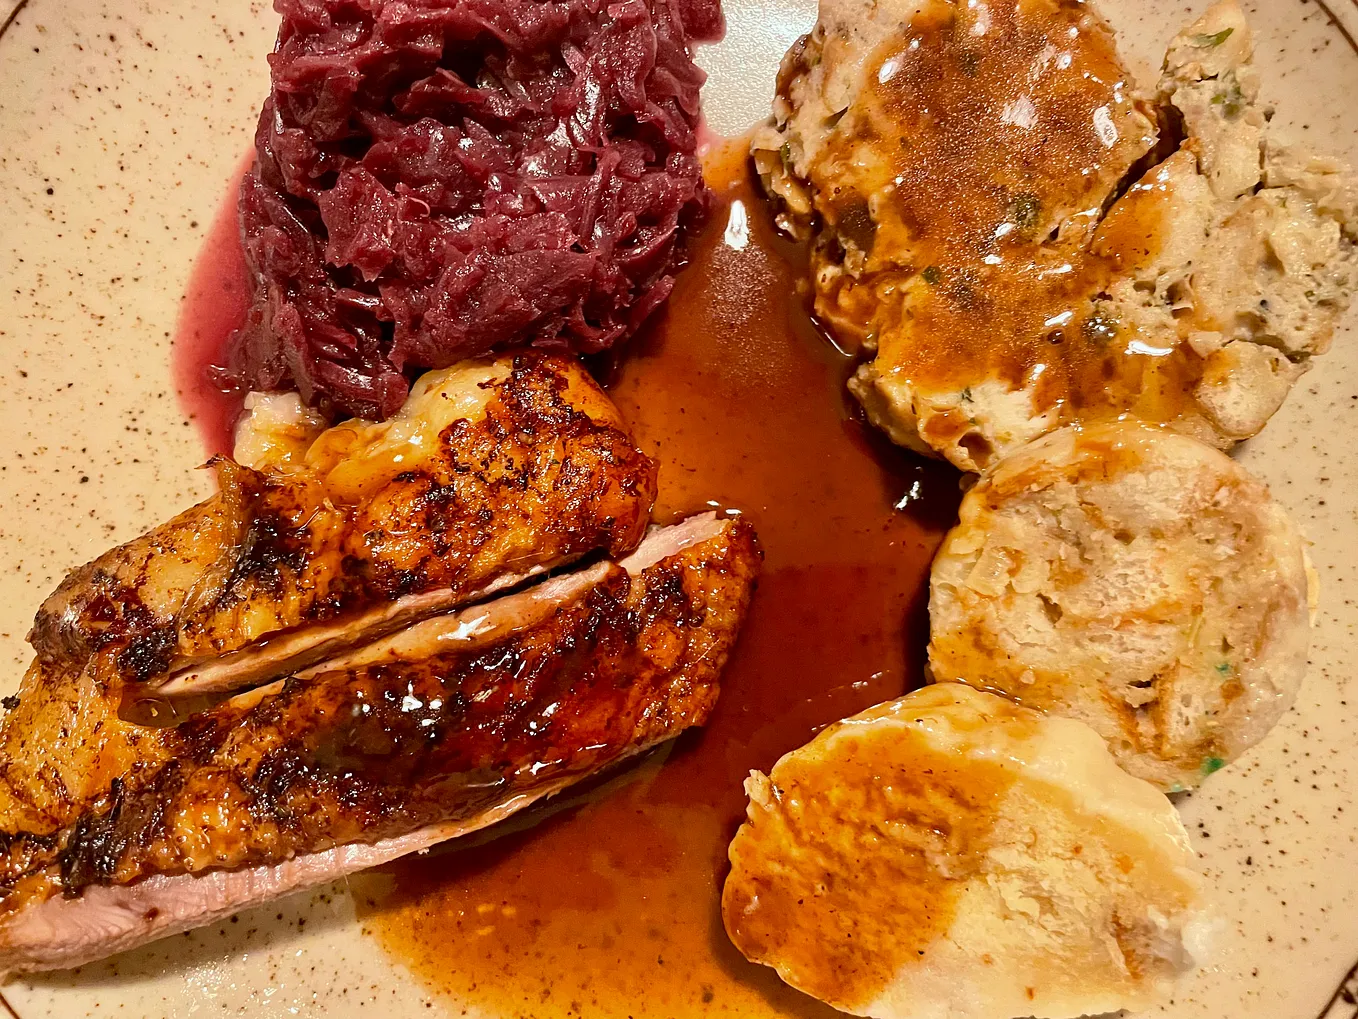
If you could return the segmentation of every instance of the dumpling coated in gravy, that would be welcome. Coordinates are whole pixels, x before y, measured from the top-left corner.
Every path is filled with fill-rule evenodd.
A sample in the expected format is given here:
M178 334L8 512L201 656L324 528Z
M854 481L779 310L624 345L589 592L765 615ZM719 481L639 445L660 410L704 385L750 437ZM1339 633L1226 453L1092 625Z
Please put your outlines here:
M784 58L772 122L754 136L753 156L788 230L811 238L816 312L842 343L869 356L849 384L871 420L899 444L945 457L963 470L980 471L1029 440L1070 422L1099 420L1129 411L1224 448L1261 430L1315 355L1324 352L1358 278L1358 184L1345 166L1290 149L1269 130L1251 60L1254 41L1237 4L1221 3L1173 39L1157 90L1140 90L1121 61L1110 29L1089 3L1063 0L821 0L818 26Z
M889 1019L1013 1019L1018 1016L1067 1017L1149 1007L1166 997L1176 976L1200 959L1209 929L1188 837L1167 797L1118 768L1099 736L1079 722L1040 714L961 684L937 684L834 725L748 782L748 817L730 846L731 871L723 895L723 918L732 941L749 959L774 967L786 982L851 1014Z
M1190 788L1261 740L1294 701L1307 664L1311 576L1300 531L1263 485L1227 456L1184 435L1127 421L1084 428L1066 428L1041 438L1000 463L970 490L960 506L960 522L946 538L932 566L930 668L936 680L957 680L1004 695L1030 707L1079 719L1101 733L1124 769L1170 792Z

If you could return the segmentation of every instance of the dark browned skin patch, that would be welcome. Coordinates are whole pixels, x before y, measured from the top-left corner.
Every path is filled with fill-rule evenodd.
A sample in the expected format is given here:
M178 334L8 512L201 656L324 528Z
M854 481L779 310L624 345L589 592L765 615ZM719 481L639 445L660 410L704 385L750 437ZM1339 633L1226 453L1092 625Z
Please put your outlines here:
M0 873L7 909L56 893L75 895L91 884L123 884L146 876L265 864L359 840L371 842L434 823L469 818L507 798L565 778L581 777L705 720L718 695L717 681L746 609L760 556L751 527L738 521L721 534L666 559L633 578L616 568L596 587L532 628L466 653L289 679L277 693L222 705L195 715L176 729L151 730L146 737L159 745L145 757L165 763L110 782L93 807L55 835L7 835Z
M110 651L122 676L139 683L163 674L176 664L213 658L278 633L342 617L408 594L438 589L469 593L501 575L566 563L599 549L617 557L635 546L645 529L655 492L655 466L634 447L615 414L607 421L580 410L579 399L609 405L578 364L527 351L515 357L511 374L499 384L483 418L457 420L442 433L439 453L412 471L402 472L353 506L331 498L320 478L304 474L275 476L217 459L221 493L158 529L73 572L39 610L30 638L42 663L77 670L96 652ZM167 595L166 567L174 567L181 580Z

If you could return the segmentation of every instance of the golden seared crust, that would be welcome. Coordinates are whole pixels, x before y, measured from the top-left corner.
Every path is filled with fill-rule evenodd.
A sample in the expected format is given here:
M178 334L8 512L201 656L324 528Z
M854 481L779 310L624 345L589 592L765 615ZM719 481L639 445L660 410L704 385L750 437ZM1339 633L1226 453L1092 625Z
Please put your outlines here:
M114 781L160 765L166 757L157 731L125 723L118 715L123 686L106 656L96 656L81 670L65 671L35 661L27 672L0 725L0 832L30 832L47 835L72 821L87 804Z
M731 871L723 891L723 921L734 943L750 959L773 967L793 986L853 1014L896 1019L1010 1019L1018 1015L1071 1016L1145 1007L1164 997L1173 978L1188 965L1202 910L1192 851L1171 804L1153 788L1119 771L1098 736L1077 722L1045 716L958 684L940 684L874 708L832 727L747 782L748 816L730 846Z
M615 557L626 554L642 539L655 495L655 465L635 448L617 411L575 361L555 358L516 368L495 391L483 421L457 420L443 433L444 456L400 473L355 511L347 547L351 561L363 562L371 584L388 597L439 587L481 587L507 566L520 570L568 561L598 548Z
M960 680L1039 709L1078 718L1100 732L1126 770L1167 790L1190 788L1261 739L1292 703L1305 670L1309 637L1308 571L1300 532L1263 486L1226 455L1185 436L1128 422L1056 431L1012 455L983 478L963 499L959 524L944 541L932 571L930 669L937 680Z
M42 662L79 669L89 657L107 645L125 649L135 642L140 646L128 653L134 673L136 657L153 658L175 644L175 636L165 629L167 622L190 598L198 579L211 575L223 549L238 546L242 531L233 490L228 490L176 516L172 520L72 571L40 607L28 637ZM229 468L222 480L228 486L240 475Z
M1020 445L1063 424L1133 412L1224 448L1261 430L1315 353L1323 351L1358 276L1354 177L1341 167L1296 157L1269 139L1257 99L1248 26L1235 3L1221 3L1173 41L1157 96L1139 96L1116 51L1110 29L1080 0L1009 0L981 5L942 0L823 0L816 29L785 58L772 122L753 138L755 162L784 209L782 223L813 238L812 270L817 312L841 340L872 355L849 384L872 420L899 444L942 455L964 470L981 470ZM1182 126L1188 137L1157 139L1156 121Z
M634 447L615 409L575 361L527 352L493 361L473 362L422 378L401 416L378 425L349 421L319 436L304 459L257 471L223 459L216 462L222 493L156 530L73 572L40 609L30 639L43 663L78 670L94 652L110 652L119 675L138 682L248 646L270 635L342 619L409 595L442 590L444 608L507 579L566 563L598 549L617 556L633 548L644 533L655 494L655 465Z
M714 526L716 533L631 575L619 566L598 570L598 580L547 609L537 622L460 652L448 652L446 640L396 660L331 671L323 667L197 713L173 729L144 730L138 757L149 765L108 781L99 795L59 830L35 835L10 830L0 868L7 911L61 892L74 896L90 884L124 884L152 874L178 874L272 863L354 841L375 842L437 823L463 820L545 785L581 777L705 721L717 697L719 676L742 622L761 557L752 530L743 521Z

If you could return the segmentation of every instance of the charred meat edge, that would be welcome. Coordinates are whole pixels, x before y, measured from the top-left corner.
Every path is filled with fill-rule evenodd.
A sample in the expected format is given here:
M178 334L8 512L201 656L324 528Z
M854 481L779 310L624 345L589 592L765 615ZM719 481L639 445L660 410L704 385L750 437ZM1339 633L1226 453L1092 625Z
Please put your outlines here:
M479 590L463 595L448 589L420 593L365 611L358 616L328 624L286 631L211 660L186 666L147 686L161 697L172 698L189 695L202 696L248 688L327 660L366 641L380 639L408 625L468 602L477 602L511 590L546 572L539 566L527 572L502 576Z
M581 453L596 462L628 512L612 516L596 505L556 557L515 570L508 561L480 587L438 586L420 592L402 575L374 579L376 600L335 615L322 597L308 612L317 616L264 634L246 644L214 654L173 659L182 610L207 598L240 569L235 559L220 556L203 566L214 578L203 577L185 593L186 602L171 619L156 619L122 575L121 558L153 557L175 552L175 541L192 541L200 528L220 530L219 540L236 547L247 541L249 529L262 522L292 541L312 526L277 523L278 510L295 511L316 494L297 481L297 498L288 502L289 478L244 468L220 456L213 461L223 479L221 494L72 572L41 607L28 638L43 662L77 664L111 641L120 648L117 659L123 674L168 697L218 693L247 687L305 667L344 649L387 634L412 621L500 593L605 547L612 556L629 552L640 539L654 496L655 464L635 447L609 398L575 364L532 352L519 352L506 376L491 387L495 395L473 429L475 441L488 441L505 428L535 437L546 427L549 439L580 444ZM476 463L476 448L456 448L437 453L426 466L393 477L391 486L432 480L441 469L467 475L459 457ZM221 501L241 513L263 500L259 518L217 521ZM82 632L84 625L110 616L112 637ZM571 489L572 507L579 511L602 493ZM517 480L483 480L489 494L504 498L503 487ZM509 465L525 441L532 448L542 440L520 438L506 452ZM319 547L305 551L308 563L337 550ZM446 434L464 423L455 419L440 437L440 444L457 443ZM545 527L560 543L562 520ZM276 486L284 495L279 508L268 501ZM542 496L561 494L559 478ZM419 491L406 497L418 501Z
M545 573L542 568L503 577L470 596L458 597L451 591L425 592L376 609L347 622L290 633L234 652L210 663L173 674L155 691L161 696L205 695L253 687L279 676L325 668L345 668L368 663L394 643L382 640L395 632L408 640L420 633L499 624L475 624L467 622L496 613L503 614L503 609L478 605L494 595L512 590ZM713 514L700 514L670 528L653 528L641 546L618 565L635 574L673 553L719 534L721 526ZM583 589L582 578L596 584L608 566L602 563L588 569L549 580L528 591L533 601L548 603ZM436 614L471 601L471 607L448 616ZM418 629L422 620L428 624L428 630ZM496 637L508 631L495 629Z
M55 896L17 913L0 928L0 975L72 968L207 924L291 893L319 886L490 826L569 786L575 779L567 778L512 798L467 821L435 825L371 844L350 843L317 853L300 855L280 863L197 874L154 875L132 885L90 886L77 899Z
M90 885L72 897L54 896L20 909L0 925L0 974L70 968L217 920L286 894L314 887L487 827L579 781L583 775L570 775L513 795L470 818L439 823L371 843L347 843L319 852L301 854L277 863L175 875L155 874L127 885ZM708 513L669 527L654 528L633 554L616 564L600 563L492 602L414 624L404 631L326 663L325 671L400 661L447 640L460 651L492 642L547 618L560 604L582 595L605 578L615 564L633 576L679 552L722 535L735 523ZM279 682L233 697L233 703L246 705L263 699L284 685ZM613 763L631 758L677 735L678 731L625 749Z

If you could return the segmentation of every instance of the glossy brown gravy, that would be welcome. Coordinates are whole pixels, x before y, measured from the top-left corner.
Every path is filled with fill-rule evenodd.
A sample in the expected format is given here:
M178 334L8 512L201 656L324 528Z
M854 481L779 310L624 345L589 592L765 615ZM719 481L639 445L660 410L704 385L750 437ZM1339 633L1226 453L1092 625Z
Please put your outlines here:
M746 165L744 144L735 144L709 161L708 175L721 200L660 320L632 346L614 370L611 391L642 446L662 464L657 519L664 523L713 506L742 512L755 524L767 554L760 585L710 723L605 785L567 799L479 844L455 845L354 881L365 929L446 1001L497 1017L663 1017L713 1015L822 1016L833 1012L780 983L771 970L745 962L722 931L719 904L728 843L744 813L743 779L752 768L766 769L825 725L918 685L926 637L927 572L934 549L954 517L959 490L955 471L892 448L858 421L843 386L851 364L815 330L796 292L804 257L775 237Z
M1150 421L1176 418L1202 371L1196 357L1155 337L1142 337L1109 300L1109 285L1159 253L1162 241L1165 188L1151 179L1131 190L1100 223L1106 206L1141 169L1156 143L1155 113L1141 98L1118 56L1111 30L1079 0L991 0L985 3L926 0L905 30L889 38L868 60L870 82L838 125L811 173L822 218L863 255L860 275L834 275L818 297L818 310L851 340L872 336L879 344L877 370L906 379L920 392L970 399L970 388L989 379L1031 391L1036 414L1057 407L1062 421L1084 411L1132 409ZM832 244L818 247L818 264L852 263ZM853 230L855 209L871 231ZM934 421L942 433L966 423Z
M770 784L756 799L760 812L756 823L743 827L732 846L733 872L725 888L725 915L732 938L750 958L776 961L791 983L818 998L862 1013L911 966L932 964L934 948L952 926L959 894L985 871L997 810L1018 775L1001 762L942 750L917 728L916 710L936 718L937 704L910 706L908 701L871 713L877 720L837 728L797 755L782 760L770 775ZM1006 704L997 713L968 717L966 710L944 713L955 739L970 725L992 725L1007 738L1028 738L1036 727Z

